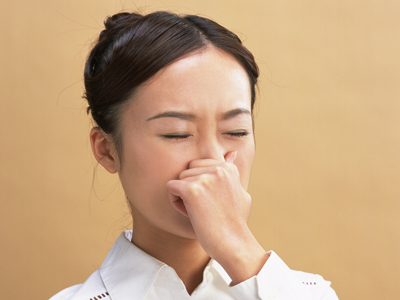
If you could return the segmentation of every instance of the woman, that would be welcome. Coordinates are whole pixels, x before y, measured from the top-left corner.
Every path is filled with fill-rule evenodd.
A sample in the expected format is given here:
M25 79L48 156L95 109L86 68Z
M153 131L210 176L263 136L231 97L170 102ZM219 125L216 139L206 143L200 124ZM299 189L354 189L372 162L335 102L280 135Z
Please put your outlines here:
M251 200L247 188L255 149L253 129L253 110L258 69L253 57L236 35L212 21L198 16L179 16L166 12L156 12L148 15L121 13L107 19L98 41L89 55L85 69L85 96L89 104L88 108L97 126L91 130L90 139L95 159L109 172L118 173L132 212L134 229L121 234L99 270L92 274L85 283L71 287L55 295L52 299L220 299L338 299L328 283L319 276L290 270L273 251L265 252L247 226Z

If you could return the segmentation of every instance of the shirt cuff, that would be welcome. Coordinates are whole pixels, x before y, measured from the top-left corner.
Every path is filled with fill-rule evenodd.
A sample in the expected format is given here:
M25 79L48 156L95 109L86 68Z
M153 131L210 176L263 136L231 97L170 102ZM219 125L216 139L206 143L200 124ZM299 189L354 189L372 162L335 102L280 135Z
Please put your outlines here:
M234 286L229 288L237 300L261 300L274 299L278 300L289 299L302 299L309 300L314 298L309 293L298 278L292 274L292 272L289 268L279 257L274 251L269 251L270 255L267 261L257 276L252 277Z

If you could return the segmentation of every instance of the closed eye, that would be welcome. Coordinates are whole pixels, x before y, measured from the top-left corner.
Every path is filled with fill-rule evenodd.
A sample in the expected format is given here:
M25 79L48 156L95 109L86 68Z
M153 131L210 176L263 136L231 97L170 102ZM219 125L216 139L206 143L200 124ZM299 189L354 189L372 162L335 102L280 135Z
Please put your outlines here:
M165 135L161 135L163 138L168 139L183 140L188 138L192 135L188 134L169 134ZM249 135L248 134L250 133L246 131L240 131L238 132L228 132L224 134L234 137L239 138Z
M240 131L238 132L229 132L225 134L227 134L234 137L243 137L248 135L250 133L246 131Z
M171 139L182 140L186 139L192 135L188 134L184 134L180 135L176 134L170 134L166 135L162 135L163 138L167 139Z

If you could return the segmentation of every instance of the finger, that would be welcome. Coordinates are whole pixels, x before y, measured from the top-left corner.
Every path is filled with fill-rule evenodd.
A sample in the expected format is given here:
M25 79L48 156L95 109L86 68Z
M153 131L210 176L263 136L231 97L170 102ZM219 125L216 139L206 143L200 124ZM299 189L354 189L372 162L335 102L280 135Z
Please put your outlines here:
M188 168L190 169L193 168L206 167L210 166L217 165L221 164L223 161L215 159L195 159L197 160L192 160L189 164ZM237 155L237 151L230 151L224 156L225 162L227 162L227 158L231 157L232 154L233 156L229 162L234 163L235 160Z
M195 159L197 160L192 160L189 164L188 169L196 168L207 167L218 165L219 165L225 161L213 159Z
M232 151L228 152L225 156L225 162L234 163L236 159L237 155L237 152L239 151Z
M206 167L200 167L196 168L188 169L185 170L180 173L179 178L181 180L191 177L192 177L204 174L208 174L217 173L222 166L218 165L214 166Z

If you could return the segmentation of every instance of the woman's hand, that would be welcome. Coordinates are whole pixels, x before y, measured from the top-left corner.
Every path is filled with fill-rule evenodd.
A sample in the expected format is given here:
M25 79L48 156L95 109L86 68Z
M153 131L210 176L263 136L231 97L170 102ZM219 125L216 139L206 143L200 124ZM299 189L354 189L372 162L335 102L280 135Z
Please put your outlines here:
M241 228L246 227L250 208L251 200L250 196L241 186L239 173L234 163L236 156L236 152L229 152L226 156L224 161L209 159L195 160L189 163L189 168L181 173L178 180L173 180L167 183L168 191L174 196L170 197L172 205L180 212L189 217L197 237L203 248L211 257L217 255L222 243L227 242L226 238L237 233Z
M225 161L210 159L201 159L190 162L189 168L181 173L178 180L172 180L167 183L167 188L171 194L170 199L174 208L190 218L193 228L202 247L210 256L221 264L231 277L234 283L240 282L257 274L267 259L267 255L252 234L247 225L252 197L245 191L240 182L240 175L234 163L238 152L229 152L225 157Z

